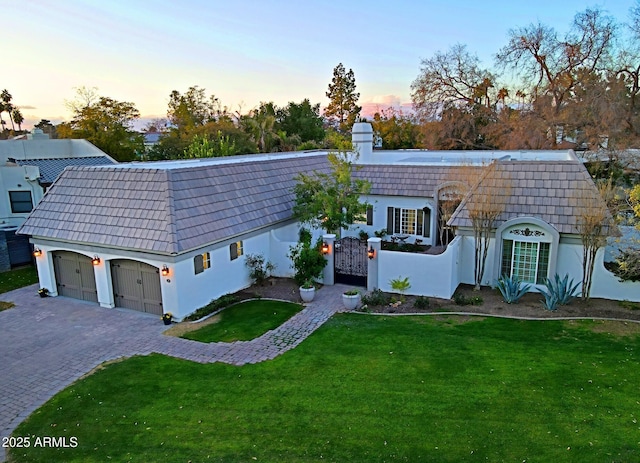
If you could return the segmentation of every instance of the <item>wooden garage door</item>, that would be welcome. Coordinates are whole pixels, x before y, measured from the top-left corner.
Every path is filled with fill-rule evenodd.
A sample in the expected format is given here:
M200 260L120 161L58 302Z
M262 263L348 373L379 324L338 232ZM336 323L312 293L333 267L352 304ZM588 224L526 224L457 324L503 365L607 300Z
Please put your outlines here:
M126 308L159 315L163 314L159 271L156 267L140 262L129 260L115 260L111 262L111 270L115 303L117 307Z
M65 296L88 301L98 302L94 269L92 263L91 258L77 253L65 251L57 251L53 253L54 269L57 286L57 291L59 295Z

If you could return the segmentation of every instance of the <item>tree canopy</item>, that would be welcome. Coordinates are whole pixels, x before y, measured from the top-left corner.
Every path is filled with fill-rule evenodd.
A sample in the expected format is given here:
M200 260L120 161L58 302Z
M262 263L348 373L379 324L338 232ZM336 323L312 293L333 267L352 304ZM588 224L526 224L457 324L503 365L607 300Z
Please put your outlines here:
M352 69L347 72L341 62L334 68L332 80L328 87L326 94L330 101L324 112L325 117L334 122L342 132L348 131L356 121L360 114L362 108L357 103L360 95L356 90L356 86L354 73Z
M316 172L309 174L301 174L296 177L297 182L294 188L295 202L293 209L294 216L299 220L312 226L325 229L329 233L334 233L339 236L342 229L347 228L357 220L362 220L368 204L360 202L360 197L369 193L371 184L365 180L352 178L353 165L346 152L335 152L328 155L331 168L330 173Z
M58 138L79 138L88 140L100 149L120 161L128 161L136 159L138 153L142 152L144 148L142 136L133 130L133 121L139 117L139 113L134 104L130 102L121 102L108 97L96 96L94 91L83 88L78 90L77 99L67 105L75 112L71 121L57 126Z

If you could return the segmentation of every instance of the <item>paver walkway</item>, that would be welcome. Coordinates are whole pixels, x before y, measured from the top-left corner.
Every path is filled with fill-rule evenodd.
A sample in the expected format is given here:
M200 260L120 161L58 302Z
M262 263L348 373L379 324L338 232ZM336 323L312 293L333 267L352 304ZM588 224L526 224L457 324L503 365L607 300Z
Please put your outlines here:
M334 314L343 310L341 295L346 287L342 285L326 286L317 292L313 302L281 326L251 341L206 344L161 334L167 327L160 322L159 317L127 310L102 308L96 305L64 297L40 298L37 294L37 284L0 295L0 300L14 302L16 307L0 313L0 419L0 436L8 437L18 424L55 394L102 363L119 358L157 353L202 363L222 362L237 365L259 362L273 358L296 346ZM4 449L0 448L0 461L4 461Z

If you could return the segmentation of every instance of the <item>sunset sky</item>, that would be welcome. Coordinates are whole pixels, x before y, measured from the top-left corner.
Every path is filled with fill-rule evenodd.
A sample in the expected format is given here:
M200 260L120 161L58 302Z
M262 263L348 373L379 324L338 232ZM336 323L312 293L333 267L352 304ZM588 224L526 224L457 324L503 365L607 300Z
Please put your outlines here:
M620 21L626 21L635 0L600 0L597 4L576 0L500 1L496 0L404 1L300 1L278 0L226 1L184 0L180 1L94 0L0 0L4 29L0 90L7 88L26 119L25 128L45 117L56 123L71 118L64 101L74 99L74 87L97 87L100 95L134 103L144 118L165 117L169 93L174 89L183 92L195 84L216 95L224 105L244 113L266 100L280 105L308 98L314 103L328 104L325 94L333 69L339 62L354 70L361 104L369 108L410 103L410 83L418 76L421 59L430 57L438 50L445 51L457 43L467 44L469 51L478 55L485 67L493 67L493 55L506 43L509 29L539 21L565 33L576 13L592 6L603 9Z

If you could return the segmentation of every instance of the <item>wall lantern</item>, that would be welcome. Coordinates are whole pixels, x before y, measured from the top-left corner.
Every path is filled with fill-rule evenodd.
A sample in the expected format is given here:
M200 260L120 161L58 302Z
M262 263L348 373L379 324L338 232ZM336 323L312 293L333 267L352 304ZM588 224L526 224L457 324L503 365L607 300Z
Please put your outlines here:
M162 267L161 271L161 275L164 276L168 276L169 274L169 269L167 265L166 264Z
M329 252L329 244L327 242L323 242L322 245L322 253L324 254L328 254Z
M375 251L373 247L372 246L368 249L367 254L369 259L373 259L375 256Z
M101 260L99 256L95 255L94 256L92 260L92 264L97 266L98 265L100 264Z
M33 256L36 257L40 257L42 255L42 251L39 248L35 247L33 251Z

